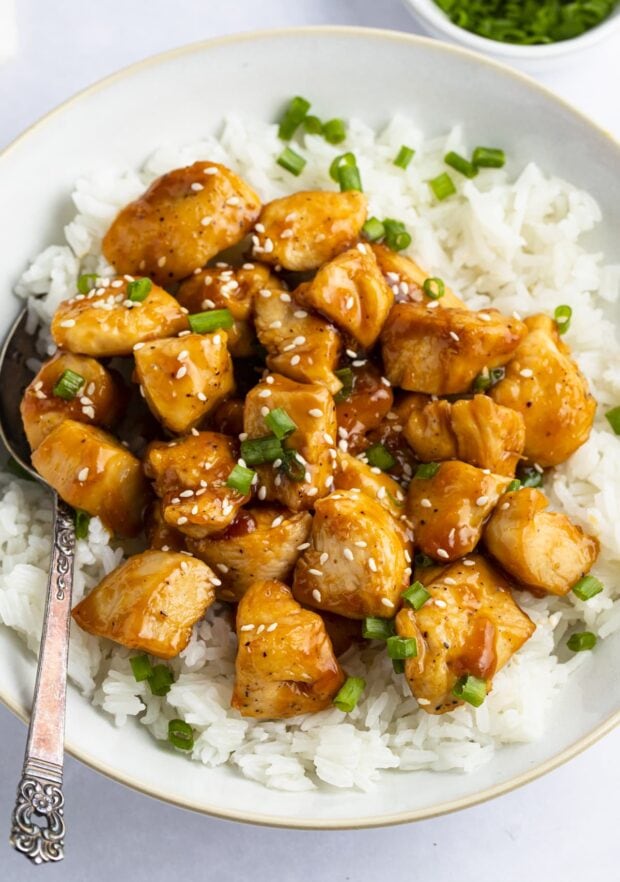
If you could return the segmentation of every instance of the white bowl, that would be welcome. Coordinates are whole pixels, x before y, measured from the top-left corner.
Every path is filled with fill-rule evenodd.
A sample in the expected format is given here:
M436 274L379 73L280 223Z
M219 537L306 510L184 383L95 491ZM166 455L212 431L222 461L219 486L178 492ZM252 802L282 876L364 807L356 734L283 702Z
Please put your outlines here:
M616 7L609 17L599 25L575 38L550 44L526 46L500 42L486 38L470 32L452 23L448 17L433 0L401 0L428 34L443 40L448 40L475 51L484 53L504 62L512 64L529 73L543 73L575 62L575 56L620 32L620 6Z
M444 132L457 121L466 122L478 142L504 145L516 170L530 159L594 193L606 216L594 244L617 261L620 206L617 191L620 149L608 136L553 95L522 76L468 52L406 34L347 28L307 28L228 37L176 50L130 67L90 88L47 116L14 142L0 158L0 188L5 218L0 280L5 306L0 315L0 339L19 308L9 293L29 259L47 245L60 240L63 225L71 215L69 197L75 179L104 165L139 166L162 140L186 143L219 126L223 114L230 110L272 120L283 103L293 94L308 95L328 115L359 115L374 125L384 123L395 110L411 114L431 135ZM620 633L604 641L559 694L544 738L535 743L498 750L494 760L473 775L434 772L386 773L370 793L326 790L300 794L269 790L240 776L231 768L208 769L158 745L137 723L118 729L71 687L68 694L67 749L90 766L141 791L189 808L230 819L285 826L325 828L370 826L410 821L471 805L522 784L565 761L613 727L620 717L617 685L620 680ZM0 697L15 712L25 719L32 695L35 661L14 632L0 626Z

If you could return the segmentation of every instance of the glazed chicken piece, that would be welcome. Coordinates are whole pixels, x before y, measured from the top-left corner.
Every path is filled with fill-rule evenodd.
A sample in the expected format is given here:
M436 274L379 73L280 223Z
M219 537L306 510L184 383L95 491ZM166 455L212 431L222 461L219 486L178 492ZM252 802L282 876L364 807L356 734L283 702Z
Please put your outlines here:
M284 507L297 511L312 508L317 500L328 494L333 484L331 451L335 442L336 432L335 408L331 394L324 386L313 384L300 384L278 374L271 374L254 387L246 396L244 426L249 439L254 439L271 434L264 420L271 409L283 408L298 428L284 440L285 450L290 451L289 472L283 462L280 467L271 463L255 466L259 476L258 498L279 502Z
M100 429L67 418L46 436L31 456L34 468L56 491L67 504L100 518L104 525L115 534L122 536L135 536L141 531L143 512L150 499L149 485L143 474L141 462L113 437Z
M426 713L439 714L452 710L462 702L451 693L460 677L470 675L485 680L490 692L492 678L533 634L536 626L515 602L510 591L511 583L481 557L477 555L469 559L469 567L462 560L443 568L425 587L432 597L417 611L405 606L396 616L396 632L401 637L415 638L417 645L417 656L405 660L405 674L413 695Z
M280 581L255 581L241 600L237 612L237 632L239 643L236 662L236 676L231 704L242 716L263 719L281 719L318 711L330 706L332 700L344 682L345 676L337 661L323 622L318 614L304 609L294 600L288 587Z
M167 659L177 656L188 645L193 624L202 617L215 598L214 587L217 579L207 565L185 554L150 550L129 558L102 580L73 610L72 615L80 627L92 634L109 639L124 646Z
M64 420L68 419L109 428L115 425L122 416L127 399L127 392L119 375L106 369L93 358L60 352L44 363L25 391L20 406L20 410L25 432L30 446L33 451L49 433ZM82 381L76 393L71 396L71 387L67 389L61 380L66 371L70 371L77 376L76 383Z
M394 295L385 280L369 245L358 242L357 247L349 249L321 267L310 284L297 294L297 299L320 312L344 332L352 337L366 350L375 344L394 301Z
M426 304L432 301L423 290L424 283L430 275L411 259L381 244L372 244L371 247L381 271L393 292L397 302L414 302ZM466 304L445 284L443 296L437 301L440 307L467 309Z
M293 595L303 604L356 619L372 616L391 618L398 606L400 595L409 583L411 554L411 545L396 526L393 518L380 503L360 492L351 490L336 492L316 503L309 548L305 550L296 565L293 584Z
M255 580L288 580L310 532L312 518L308 512L293 512L272 506L263 506L242 510L232 524L222 533L203 539L188 539L188 548L197 557L205 561L217 574L221 581L221 586L217 591L218 599L229 601L239 600Z
M133 282L123 277L116 277L107 285L94 288L86 295L80 294L60 303L52 319L51 328L52 337L59 348L72 352L99 357L130 356L135 345L148 341L175 335L188 327L185 310L176 300L157 285L153 284L144 300L130 300ZM149 280L138 280L148 285Z
M307 271L317 269L356 242L366 219L367 200L363 193L356 191L339 192L329 191L303 191L271 201L263 207L253 240L255 256L267 263L293 271Z
M367 446L365 438L366 433L379 427L392 408L393 396L391 388L387 380L382 377L380 371L367 360L364 364L351 367L351 392L345 395L344 390L336 398L336 411L339 435L347 441L349 452L359 452Z
M373 469L369 464L348 453L339 450L335 461L334 480L334 487L335 491L344 490L360 490L366 495L374 499L400 523L405 511L405 496L398 483L388 474L377 469Z
M134 350L136 375L148 406L154 415L167 429L176 434L183 434L196 426L225 398L234 391L233 365L227 346L227 336L223 330L210 334L192 334L145 343Z
M153 442L147 450L144 465L146 475L154 480L155 489L162 502L162 514L165 522L186 535L199 538L224 530L235 520L241 506L248 502L251 497L225 485L238 460L236 441L226 436L212 432L199 432L171 442Z
M525 439L524 456L542 466L554 466L563 462L589 438L597 403L589 391L587 381L570 355L570 350L559 336L556 323L546 315L535 315L524 320L529 333L520 344L507 368L505 378L492 388L490 394L497 403L521 412L525 423Z
M599 554L599 544L596 538L584 532L582 528L572 523L566 515L545 510L549 503L544 494L535 488L523 488L518 491L507 493L495 510L485 528L484 539L487 549L506 571L524 587L529 587L537 594L565 595L591 568Z
M326 386L330 392L335 393L342 387L334 372L338 362L342 346L340 334L328 321L304 308L296 301L297 293L308 285L303 285L291 296L278 280L273 277L271 283L260 291L255 300L255 326L259 341L268 350L266 361L270 369L299 382L316 383Z
M167 524L163 516L161 499L157 499L146 509L144 520L144 528L149 548L164 551L180 552L186 550L186 535Z
M244 401L239 398L225 400L219 404L210 416L209 423L212 428L216 431L223 434L238 436L243 432L244 408Z
M520 412L496 404L486 395L476 395L471 399L462 399L451 403L446 400L430 400L427 396L413 395L413 406L404 427L404 435L419 460L426 462L457 459L498 474L513 476L523 451L525 436L525 427Z
M241 178L225 166L210 162L196 162L190 166L172 171L155 180L143 195L121 210L103 239L103 254L119 273L144 273L160 284L185 278L220 252L242 241L249 232L258 217L261 205L259 197Z
M432 471L432 476L424 477L416 473L409 487L407 502L407 512L413 528L417 550L439 561L454 560L473 551L481 537L484 523L510 482L510 478L484 471L459 461L447 461L440 464L429 464L420 468L427 472Z
M396 460L395 465L390 468L389 473L391 477L404 483L409 483L418 464L417 460L410 446L405 439L403 432L403 428L409 413L409 405L406 399L396 400L393 406L377 428L369 431L365 438L361 436L354 436L352 445L347 438L348 450L355 453L366 450L369 445L382 444ZM363 441L359 448L356 442L359 438ZM343 445L341 440L339 446Z
M390 312L381 335L382 351L386 375L392 384L406 390L438 395L446 395L468 391L477 375L485 368L492 368L506 364L527 332L526 326L518 319L505 317L495 310L488 309L478 312L462 309L446 309L432 308L434 301L428 306L415 303L397 303Z

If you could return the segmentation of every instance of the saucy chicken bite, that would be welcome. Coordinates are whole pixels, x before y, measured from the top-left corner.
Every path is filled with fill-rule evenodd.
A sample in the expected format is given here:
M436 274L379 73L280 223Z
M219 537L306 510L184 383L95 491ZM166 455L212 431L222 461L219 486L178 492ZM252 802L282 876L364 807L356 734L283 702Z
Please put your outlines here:
M415 302L427 304L433 300L424 290L424 283L430 277L422 268L409 257L394 251L383 244L371 244L378 265L394 295L396 302ZM465 304L448 286L444 285L442 297L435 301L440 307L449 308L466 308Z
M379 427L392 408L393 402L393 392L389 383L381 374L377 367L365 359L359 359L357 363L342 371L340 376L346 376L347 384L336 397L336 412L339 436L347 441L348 451L357 452L368 446L366 438L367 433Z

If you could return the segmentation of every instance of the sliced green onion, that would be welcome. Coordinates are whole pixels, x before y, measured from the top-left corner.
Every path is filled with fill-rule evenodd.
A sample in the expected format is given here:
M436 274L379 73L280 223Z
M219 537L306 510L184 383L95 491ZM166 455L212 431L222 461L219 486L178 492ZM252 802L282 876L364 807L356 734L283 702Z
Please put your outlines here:
M429 277L424 281L423 286L424 293L432 300L440 300L445 294L445 285L442 279L437 277Z
M385 233L385 228L382 222L377 217L370 217L364 224L362 228L362 233L367 240L373 242L378 241L384 237Z
M141 302L145 300L152 289L152 281L148 278L142 278L129 282L127 286L127 299L133 302Z
M487 167L490 168L502 168L505 164L505 154L503 150L496 148L489 148L479 146L473 151L472 160L473 165L477 168Z
M138 682L147 680L153 675L153 668L147 654L142 654L130 657L130 663L134 678Z
M77 288L78 292L84 295L88 294L91 289L95 287L98 277L96 274L81 274L77 281Z
M75 535L77 539L83 539L87 538L89 530L89 525L91 517L87 512L77 508L74 513Z
M243 466L236 464L230 473L226 481L226 487L237 491L244 495L249 494L256 472Z
M394 620L377 617L366 617L363 623L362 634L364 638L374 640L385 640L394 635Z
M519 465L517 472L522 487L536 488L542 486L543 482L543 476L542 472L532 466Z
M521 487L521 481L518 479L513 479L507 487L505 492L511 492L518 491Z
M242 458L246 464L252 466L273 462L284 457L284 452L280 440L273 435L269 435L251 439L247 439L241 443L240 453Z
M406 230L405 225L400 221L389 218L384 219L385 237L385 244L391 249L395 251L400 251L408 247L411 243L411 236Z
M616 406L610 410L605 413L605 416L615 434L620 436L620 406Z
M415 638L392 636L387 639L386 643L388 656L392 659L405 659L412 658L417 656L417 642Z
M579 580L572 588L573 593L582 601L587 601L598 594L603 591L603 584L595 577L591 575L586 575Z
M343 165L339 167L338 176L338 180L341 192L354 191L358 191L363 192L363 189L359 170L357 166Z
M398 674L403 674L405 669L404 660L400 659L392 659L392 664L394 672Z
M278 134L281 140L290 140L299 126L304 120L311 105L307 100L300 96L296 96L290 101L279 122Z
M448 173L444 172L429 181L429 184L436 198L441 201L456 193L456 189L452 180L452 179Z
M597 642L597 638L595 634L591 632L586 631L574 633L567 642L567 646L571 651L576 652L591 650L593 649Z
M483 679L478 678L472 675L467 675L459 678L452 690L452 694L475 707L479 707L485 700L487 693L487 682Z
M222 309L215 309L203 312L192 314L187 316L188 323L190 328L193 333L204 334L212 332L218 329L228 329L234 326L234 319L229 309L224 308Z
M396 459L382 443L375 443L365 451L365 455L370 465L386 471L393 467L396 463Z
M280 166L291 173L295 176L299 176L308 161L305 158L287 146L277 158L276 162Z
M398 154L393 163L394 165L403 169L406 169L415 155L415 150L403 144L400 149Z
M152 672L148 679L149 686L152 694L161 697L166 695L170 690L173 680L173 675L169 668L163 664L158 664L153 667Z
M18 478L24 480L32 481L37 480L12 456L8 458L5 467L6 471Z
M339 183L339 172L341 168L345 166L356 167L357 163L355 155L351 152L347 152L336 157L335 158L330 165L329 172L330 177L337 183Z
M417 567L423 568L427 568L436 565L435 561L427 555L421 552L414 555L414 562Z
M444 160L445 163L468 178L474 178L478 173L478 169L470 161L453 151L451 151L445 155Z
M472 390L477 392L486 390L497 384L499 382L505 377L505 367L497 367L492 369L484 368L482 371L475 379L472 386Z
M353 390L353 386L354 378L352 369L348 367L335 371L335 374L342 384L342 388L338 391L334 397L334 400L339 403L347 399L351 394Z
M319 117L312 115L308 115L304 118L303 123L305 131L309 134L320 134L322 131L322 123Z
M67 368L61 375L53 388L53 395L64 400L71 400L75 398L85 383L85 378L81 375Z
M322 135L328 143L335 145L340 143L346 139L346 127L344 121L338 118L334 118L324 123L322 127Z
M431 596L422 583L416 580L413 584L402 593L402 598L416 610L418 610L429 600Z
M559 334L564 334L569 329L572 316L572 308L567 305L559 305L554 312L554 317Z
M264 419L267 426L278 440L282 440L292 433L297 429L297 425L290 417L284 408L279 407L272 410L269 413Z
M174 719L169 721L168 726L168 741L174 746L182 750L191 750L194 745L194 733L190 725L180 719Z
M299 457L295 450L285 450L283 458L282 467L283 470L289 479L295 482L300 482L305 479L306 467Z
M346 713L351 712L356 706L366 686L366 682L363 678L357 677L348 677L344 684L334 698L333 703L338 709Z
M435 476L440 468L440 464L435 462L431 462L429 463L424 463L419 465L416 470L414 476L417 479L429 479Z

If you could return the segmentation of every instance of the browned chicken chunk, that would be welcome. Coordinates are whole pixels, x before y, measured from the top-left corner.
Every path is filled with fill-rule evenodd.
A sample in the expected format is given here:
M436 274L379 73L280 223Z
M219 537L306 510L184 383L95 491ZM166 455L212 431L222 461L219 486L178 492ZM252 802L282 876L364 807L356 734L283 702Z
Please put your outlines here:
M65 420L47 435L32 455L32 462L36 470L58 493L65 502L94 516L98 516L109 530L121 536L136 536L142 528L142 515L150 497L148 483L143 474L140 461L106 432L73 420Z
M255 256L265 262L294 271L314 270L354 244L366 219L367 200L363 193L356 191L341 192L325 191L307 191L297 193L272 201L263 207L253 240Z
M473 551L481 537L484 523L510 482L510 478L484 471L459 461L449 461L438 464L428 464L421 467L409 486L407 502L407 510L414 532L416 547L425 554L439 561L454 560Z
M350 451L355 452L362 450L367 446L365 438L366 433L379 427L393 406L393 393L388 381L382 377L380 371L367 360L364 364L351 367L351 391L347 395L344 391L336 397L337 406L336 410L339 434L341 438L346 440Z
M469 559L470 567L460 560L443 569L425 586L431 597L418 611L404 607L395 618L398 636L416 639L417 656L405 660L405 674L412 692L423 710L432 714L439 714L453 709L462 702L451 693L460 677L470 675L486 681L489 692L493 677L534 632L536 626L515 602L510 591L511 584L479 555Z
M516 351L512 360L507 366L505 378L492 388L491 395L496 402L521 413L525 423L525 439L524 454L531 461L543 466L552 466L563 462L589 438L597 404L589 391L587 381L570 355L570 351L559 335L556 323L546 315L535 315L524 320L529 332Z
M485 528L484 539L487 549L506 571L523 586L531 588L534 592L561 595L568 593L578 580L588 573L598 556L599 544L596 538L584 532L581 527L573 524L566 515L545 510L549 503L544 494L531 487L505 494Z
M393 292L397 302L410 302L427 303L433 300L424 292L423 285L430 275L410 258L391 249L381 244L372 244L372 248L382 273ZM440 307L467 309L465 304L448 286L444 284L444 293L438 301Z
M468 391L477 375L485 368L492 368L506 364L527 332L525 325L517 319L505 317L498 312L490 309L477 312L463 309L445 309L431 308L434 302L427 306L414 303L399 303L394 305L384 326L381 336L382 350L386 375L393 384L407 390L439 395L446 395Z
M183 434L193 428L225 398L234 390L233 366L226 344L226 333L220 330L211 334L193 334L146 343L135 350L136 376L151 411L164 426L175 434Z
M236 676L231 705L244 716L262 719L280 719L321 710L328 707L345 680L344 674L338 663L321 617L317 614L303 609L294 599L288 587L279 581L258 581L253 583L240 602L237 612L237 631L239 642L236 663Z
M172 171L155 180L144 194L121 210L103 239L103 255L121 273L145 273L161 284L189 276L195 269L200 268L221 251L242 241L258 217L261 205L259 197L239 176L224 166L211 162L196 162L190 166Z
M73 618L84 630L128 647L167 659L178 655L188 644L193 624L200 619L214 600L214 582L218 581L207 565L185 554L150 550L131 557L114 570L73 609Z
M60 352L44 363L25 391L20 406L20 410L24 428L30 447L34 450L49 433L65 419L103 426L109 428L115 425L122 416L127 399L127 392L119 375L106 369L93 358ZM77 377L70 377L71 382L82 380L77 392L71 397L71 387L67 387L61 379L67 370Z

